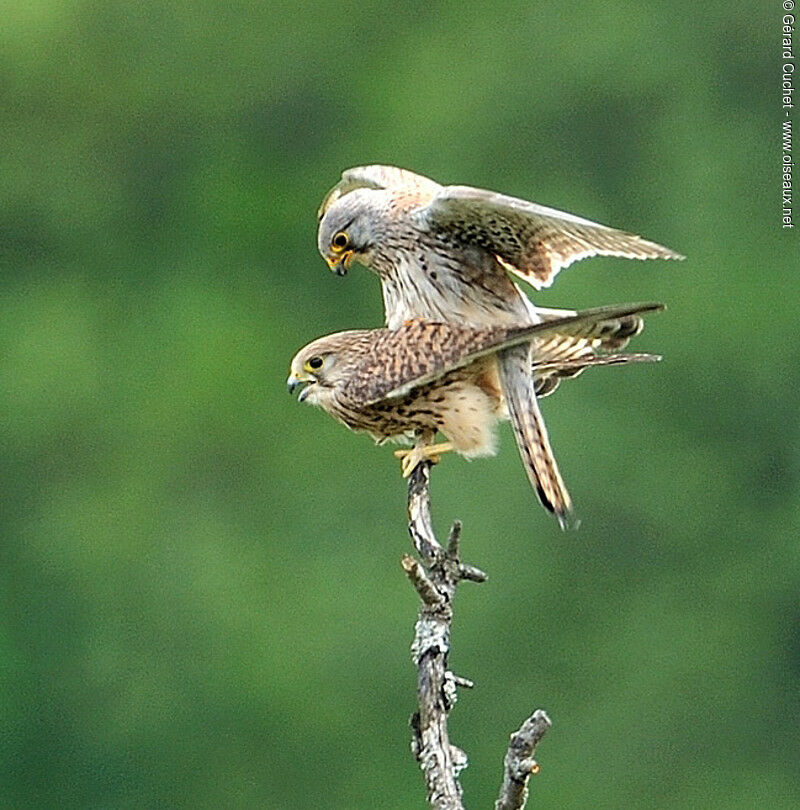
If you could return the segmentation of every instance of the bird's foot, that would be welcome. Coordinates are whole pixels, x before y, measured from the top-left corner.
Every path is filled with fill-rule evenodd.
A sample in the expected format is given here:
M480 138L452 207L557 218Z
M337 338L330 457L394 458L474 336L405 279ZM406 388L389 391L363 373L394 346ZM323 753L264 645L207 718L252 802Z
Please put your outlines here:
M415 468L421 463L425 461L429 461L435 464L439 462L439 456L443 453L454 450L453 446L449 441L444 443L416 446L410 449L400 450L395 451L394 455L401 460L401 471L404 478L409 477Z

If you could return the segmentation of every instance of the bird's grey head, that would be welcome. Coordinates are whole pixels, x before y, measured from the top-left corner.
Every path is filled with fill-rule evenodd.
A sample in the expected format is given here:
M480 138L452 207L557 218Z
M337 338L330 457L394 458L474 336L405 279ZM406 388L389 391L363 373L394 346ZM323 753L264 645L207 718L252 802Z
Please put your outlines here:
M318 249L332 271L343 276L354 259L372 269L373 252L385 234L387 193L381 189L359 188L328 202L320 221L318 232Z
M354 330L338 333L320 338L307 345L296 354L291 363L287 385L289 390L293 395L298 392L298 401L305 401L326 408L336 388L346 382L351 376L370 345L368 330Z

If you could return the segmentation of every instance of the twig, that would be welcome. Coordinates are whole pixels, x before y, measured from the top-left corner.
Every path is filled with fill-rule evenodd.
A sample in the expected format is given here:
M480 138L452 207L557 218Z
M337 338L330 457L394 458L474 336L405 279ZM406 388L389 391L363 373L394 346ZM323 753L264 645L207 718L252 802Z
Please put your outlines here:
M551 722L544 710L536 710L523 724L518 731L511 735L508 749L505 758L505 771L499 797L495 805L495 810L520 810L524 807L528 797L528 784L530 776L539 773L539 765L533 757L536 746L551 726Z
M416 466L409 480L408 501L409 533L422 562L406 554L402 559L402 565L421 600L411 651L413 660L418 669L418 710L411 718L413 733L412 749L424 774L429 804L438 810L463 810L462 791L457 775L467 766L467 755L449 742L447 716L457 699L457 686L472 688L472 682L448 671L447 662L450 646L450 625L453 617L452 602L458 583L463 580L482 582L487 578L483 571L460 561L461 522L453 522L446 550L439 544L433 531L430 510L430 461ZM538 710L512 735L505 761L505 776L496 810L522 810L527 799L529 775L538 771L538 764L532 759L534 748L551 724L543 710Z

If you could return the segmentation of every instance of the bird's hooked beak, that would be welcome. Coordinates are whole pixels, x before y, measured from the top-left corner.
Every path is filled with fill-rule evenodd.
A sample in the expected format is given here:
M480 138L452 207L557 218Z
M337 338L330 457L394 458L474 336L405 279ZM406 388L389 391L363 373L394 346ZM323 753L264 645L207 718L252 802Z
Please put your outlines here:
M339 276L345 276L354 258L354 251L351 249L337 254L328 254L325 258L327 264L332 272Z
M295 392L299 389L298 402L303 402L311 391L310 386L315 382L311 378L299 376L296 372L292 372L287 379L287 387L290 394L295 396Z

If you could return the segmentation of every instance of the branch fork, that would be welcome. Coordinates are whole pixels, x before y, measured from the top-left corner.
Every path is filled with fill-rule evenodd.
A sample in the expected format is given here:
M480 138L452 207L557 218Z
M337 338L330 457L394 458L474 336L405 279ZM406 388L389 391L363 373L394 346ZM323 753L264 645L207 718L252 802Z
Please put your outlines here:
M433 530L430 509L430 461L424 461L415 467L409 478L408 497L408 528L415 549L420 559L404 554L401 564L421 600L411 649L412 659L418 671L418 709L411 718L413 734L412 751L419 763L425 780L429 805L438 810L463 810L462 791L457 775L468 765L466 753L449 742L447 716L457 700L457 687L472 688L472 681L449 672L447 665L450 646L450 628L453 616L452 604L457 585L464 580L483 582L488 578L480 569L462 562L460 556L461 523L456 521L452 524L446 548L439 543ZM540 769L533 755L536 746L551 725L544 710L536 710L511 737L505 760L504 779L494 810L521 810L527 802L529 777Z

